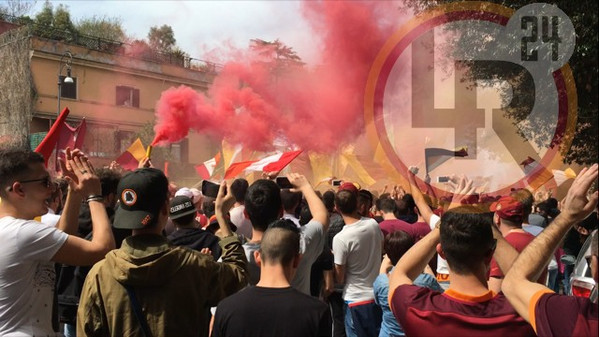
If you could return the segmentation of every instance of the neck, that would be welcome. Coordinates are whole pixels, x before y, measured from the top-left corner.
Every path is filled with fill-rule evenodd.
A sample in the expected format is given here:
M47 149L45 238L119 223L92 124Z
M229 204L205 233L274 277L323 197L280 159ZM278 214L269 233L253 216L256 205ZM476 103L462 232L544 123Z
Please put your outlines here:
M233 207L237 207L242 205L244 204L236 201L233 206Z
M2 199L0 199L0 218L4 217L9 216L20 219L30 220L34 218L36 217L23 214L19 209L11 204L12 203L7 202L6 198Z
M349 214L342 214L343 219L345 223L345 225L349 225L358 222L361 218L361 216L356 212Z
M256 230L254 227L252 230L252 238L250 242L256 243L261 242L264 232Z
M133 236L140 235L151 234L162 235L162 228L165 226L155 226L153 227L148 228L136 229L132 230L132 234Z
M395 213L383 213L382 216L384 220L395 220L397 219L394 214Z
M260 276L260 280L256 285L260 287L275 288L283 288L290 287L290 281L294 275L294 270L290 267L285 267L281 265L275 265L265 264L263 260L261 268Z
M474 296L478 296L483 294L489 291L485 272L478 272L474 274L467 274L463 275L454 273L450 271L450 288L458 292L465 294Z
M511 232L523 232L525 231L521 228L523 227L511 226L507 225L502 223L501 225L500 223L499 229L502 234L503 238Z

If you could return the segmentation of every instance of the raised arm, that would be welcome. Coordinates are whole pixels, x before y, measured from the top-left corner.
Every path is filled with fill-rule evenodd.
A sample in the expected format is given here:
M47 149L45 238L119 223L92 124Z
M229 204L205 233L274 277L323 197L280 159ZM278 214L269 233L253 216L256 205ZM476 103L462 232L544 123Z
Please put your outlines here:
M64 168L69 171L66 175L70 181L71 186L76 185L76 189L81 190L81 195L87 196L85 201L89 203L93 229L93 237L91 241L84 240L76 236L70 235L67 240L53 257L53 261L70 265L91 265L104 258L105 254L116 247L110 224L101 196L101 183L93 167L84 156L73 156L69 149L67 149L67 164ZM78 212L78 204L76 209L66 210L69 212ZM76 206L72 203L64 207L74 207Z
M419 211L424 220L430 225L431 218L433 213L430 207L427 203L423 195L416 182L415 173L417 173L417 168L411 166L408 172L408 181L410 185L410 192Z
M505 277L502 286L502 290L512 305L523 318L530 322L529 307L535 295L542 291L550 292L549 289L535 282L538 278L547 262L559 244L562 238L573 225L587 217L597 205L598 193L594 192L587 200L587 193L593 182L598 178L598 167L595 163L592 167L583 169L573 183L564 201L564 206L560 215L533 240L520 254Z
M229 211L235 203L235 199L233 195L229 191L229 187L225 181L223 181L220 186L215 203L215 214L221 231L218 231L218 235L222 238L230 236L233 234L228 223L225 218L225 216Z
M322 224L325 232L328 228L329 224L329 217L328 212L324 204L305 177L305 176L295 173L291 173L287 175L289 181L296 187L290 191L295 192L302 192L307 203L314 220L315 220Z

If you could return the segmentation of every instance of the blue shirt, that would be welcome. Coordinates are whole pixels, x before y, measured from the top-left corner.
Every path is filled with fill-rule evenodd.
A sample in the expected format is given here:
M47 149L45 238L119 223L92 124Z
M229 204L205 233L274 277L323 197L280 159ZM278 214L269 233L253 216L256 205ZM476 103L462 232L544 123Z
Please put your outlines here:
M381 308L383 313L383 317L379 337L398 336L405 336L404 332L391 311L388 303L389 281L388 274L379 274L373 285L375 301ZM443 292L443 290L433 276L429 274L422 273L414 280L413 284L422 287L426 287L436 291Z

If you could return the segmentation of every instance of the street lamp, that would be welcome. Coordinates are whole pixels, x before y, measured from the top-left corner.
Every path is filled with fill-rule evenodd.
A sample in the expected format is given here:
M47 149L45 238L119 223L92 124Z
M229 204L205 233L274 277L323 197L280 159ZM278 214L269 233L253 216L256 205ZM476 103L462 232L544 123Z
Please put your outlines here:
M61 57L60 60L58 74L58 89L57 106L58 104L57 111L57 117L60 113L60 102L62 91L62 83L75 83L71 75L72 63L73 57L70 51L66 51ZM65 67L67 75L61 82L61 74Z

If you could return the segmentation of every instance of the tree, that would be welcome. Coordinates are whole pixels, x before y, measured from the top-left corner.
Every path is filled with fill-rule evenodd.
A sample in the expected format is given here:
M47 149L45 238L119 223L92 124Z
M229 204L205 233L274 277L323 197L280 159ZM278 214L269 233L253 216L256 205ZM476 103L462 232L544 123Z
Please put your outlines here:
M4 15L8 15L14 17L20 17L25 15L36 5L37 1L12 0L5 0L4 4L0 5L0 19Z
M77 31L71 19L69 10L67 6L60 4L55 10L50 2L46 1L41 11L35 16L34 23L34 33L39 36L48 38L65 40L70 41L76 37Z
M280 76L292 69L301 67L305 64L293 49L293 48L286 45L278 39L274 41L266 41L259 39L250 39L250 48L262 57L261 62L265 63L271 70L271 74L273 75L276 82Z
M151 27L147 37L149 45L155 50L162 53L169 53L175 46L176 41L173 30L171 26L165 24L160 27L156 26Z
M94 15L89 18L84 18L78 21L76 25L76 29L80 34L92 36L114 41L125 41L126 36L122 26L122 20L118 18Z
M599 104L597 54L599 39L597 32L599 17L597 13L599 5L595 0L575 1L560 0L552 2L558 7L569 17L573 24L576 32L576 44L574 53L568 62L572 70L577 91L578 101L577 122L575 135L565 135L574 137L569 149L561 148L564 161L568 163L576 163L586 165L596 163L598 158ZM541 122L533 122L519 134L525 139L533 141L540 145L552 137L552 130ZM404 6L412 9L417 13L442 4L459 1L460 0L406 0ZM501 69L494 69L491 64L470 64L469 74L474 78L482 78L486 75L498 73ZM454 44L455 48L463 50L474 45L470 40L478 35L473 31L461 30L459 38ZM515 104L506 110L506 115L516 123L524 120L529 112ZM532 2L525 0L486 0L516 10ZM514 72L508 81L517 82L524 78L523 74ZM533 96L534 92L528 91L520 94ZM549 146L559 146L563 144L553 143ZM522 100L531 99L522 96Z

